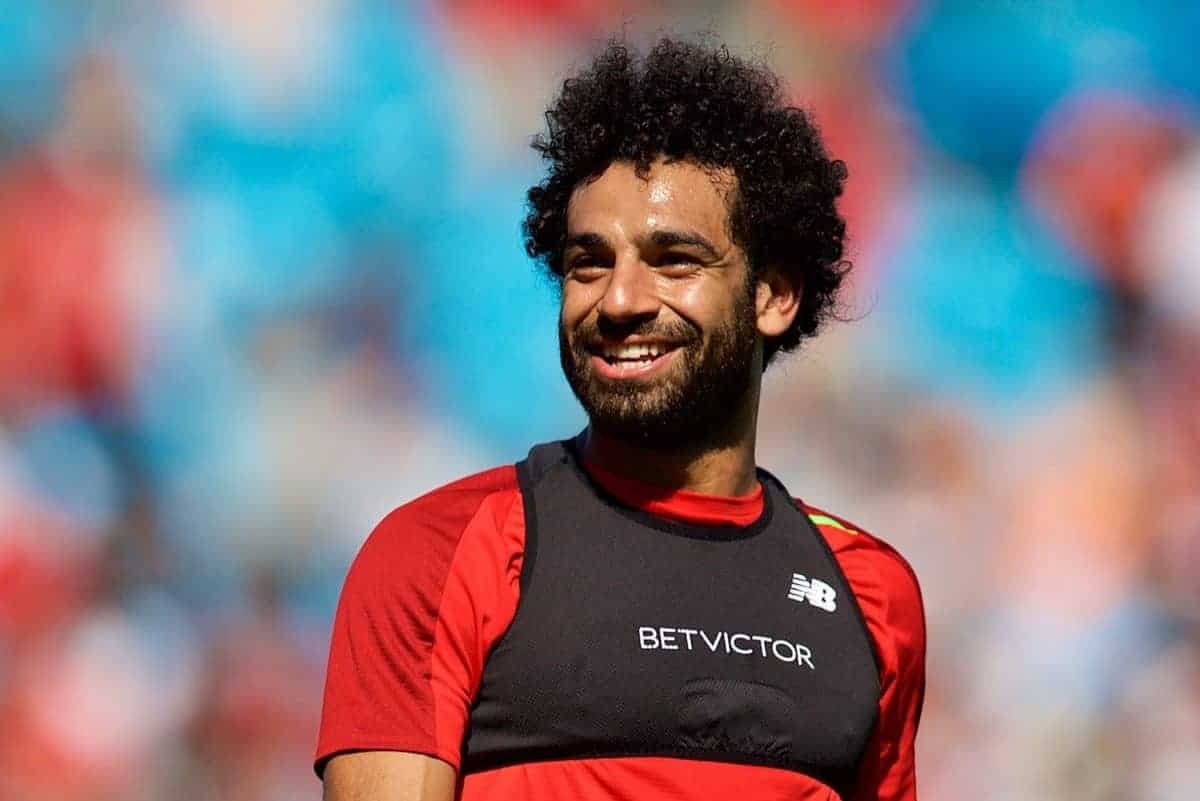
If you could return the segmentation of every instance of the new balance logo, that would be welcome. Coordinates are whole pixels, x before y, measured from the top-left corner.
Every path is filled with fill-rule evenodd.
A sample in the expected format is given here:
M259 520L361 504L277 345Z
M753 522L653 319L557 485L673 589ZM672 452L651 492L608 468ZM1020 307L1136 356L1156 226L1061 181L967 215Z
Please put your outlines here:
M836 611L836 591L828 584L818 579L810 578L795 572L792 577L790 590L787 597L791 600L801 603L807 602L812 605L828 612Z

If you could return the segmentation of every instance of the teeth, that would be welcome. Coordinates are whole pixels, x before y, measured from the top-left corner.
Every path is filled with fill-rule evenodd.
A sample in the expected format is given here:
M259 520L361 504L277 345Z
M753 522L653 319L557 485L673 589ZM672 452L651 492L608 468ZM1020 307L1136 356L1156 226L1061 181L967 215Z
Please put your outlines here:
M658 343L650 343L646 344L620 345L604 345L603 354L606 359L613 360L631 360L647 358L654 358L664 353L669 349L665 345Z

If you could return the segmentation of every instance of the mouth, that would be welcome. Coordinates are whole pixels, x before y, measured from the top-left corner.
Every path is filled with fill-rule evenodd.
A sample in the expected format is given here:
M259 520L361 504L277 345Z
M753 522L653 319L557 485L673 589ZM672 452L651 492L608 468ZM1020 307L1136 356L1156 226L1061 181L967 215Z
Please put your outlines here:
M680 343L653 341L622 343L596 342L589 344L588 350L591 354L591 363L596 373L601 377L612 380L626 380L645 377L656 373L666 367L681 347Z

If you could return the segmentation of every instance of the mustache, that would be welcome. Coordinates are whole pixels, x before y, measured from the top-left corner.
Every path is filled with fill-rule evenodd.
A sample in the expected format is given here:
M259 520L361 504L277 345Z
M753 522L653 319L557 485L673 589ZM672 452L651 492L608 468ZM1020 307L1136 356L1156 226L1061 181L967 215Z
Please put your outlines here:
M586 343L600 339L609 340L637 337L667 341L684 345L700 339L700 333L697 327L683 320L677 320L665 322L644 321L635 321L628 323L615 322L609 319L601 317L596 322L582 323L574 330L574 339L577 347L581 347Z

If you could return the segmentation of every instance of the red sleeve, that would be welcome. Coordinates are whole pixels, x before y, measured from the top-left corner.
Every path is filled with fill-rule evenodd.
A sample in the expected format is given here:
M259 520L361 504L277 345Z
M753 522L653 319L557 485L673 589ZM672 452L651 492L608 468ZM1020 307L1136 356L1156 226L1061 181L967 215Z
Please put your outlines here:
M925 621L919 586L912 569L899 553L879 539L848 522L809 505L804 507L826 538L854 592L875 645L880 667L881 696L878 723L864 754L855 791L846 801L916 801L915 739L920 718L925 686Z
M353 563L345 582L334 621L315 766L319 776L329 758L341 752L360 750L402 750L435 756L458 768L469 706L476 692L488 650L507 628L516 610L524 539L523 513L514 467L508 466L472 476L428 494L392 512L371 533Z

